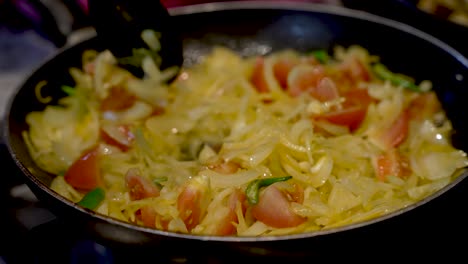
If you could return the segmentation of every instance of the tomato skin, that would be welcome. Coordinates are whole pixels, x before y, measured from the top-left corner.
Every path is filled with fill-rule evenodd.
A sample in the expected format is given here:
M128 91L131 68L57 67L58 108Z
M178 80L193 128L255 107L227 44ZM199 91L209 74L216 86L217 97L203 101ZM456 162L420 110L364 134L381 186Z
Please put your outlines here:
M327 77L323 77L323 78L319 80L317 86L309 91L312 95L320 101L323 102L330 101L339 98L339 93L334 81L331 78Z
M305 92L309 93L320 101L323 102L334 99L338 97L338 92L332 80L327 78L325 82L324 80L326 76L323 67L319 66L308 66L301 69L299 74L289 81L288 86L288 94L291 96L296 97L300 95Z
M374 100L369 94L367 89L360 89L356 88L342 93L345 100L343 104L345 108L350 106L361 105L367 108L371 103L375 102L375 98Z
M324 101L336 98L337 94L337 91L335 87L330 88L326 83L321 85L320 84L321 80L325 77L324 69L312 58L302 62L304 65L309 65L311 70L304 73L294 80L292 84L287 82L289 75L292 69L301 63L300 61L289 58L282 58L275 62L273 66L273 75L282 89L287 91L289 95L294 97L299 95L304 92L309 92L320 100ZM262 93L269 92L269 89L264 72L265 60L263 57L258 57L255 63L254 69L250 80L258 92Z
M400 113L400 114L393 122L390 127L390 128L385 131L382 137L382 139L387 148L391 148L399 146L402 142L404 142L408 135L409 129L409 112L405 110Z
M236 233L236 228L234 224L234 223L238 223L237 214L236 216L235 211L231 211L231 210L226 213L226 215L222 217L222 221L221 222L217 224L216 228L213 233L213 235L225 236L232 235Z
M397 149L393 148L388 151L377 157L377 162L376 160L377 166L376 165L377 173L377 178L381 181L385 181L388 175L393 175L397 177L407 177L410 173L410 168L409 163L406 158L399 153Z
M170 221L163 219L161 215L159 215L153 207L149 205L146 205L142 207L136 212L136 217L142 222L144 226L152 228L156 228L162 230L168 230L168 226Z
M277 80L282 88L286 90L287 88L287 82L288 76L292 68L298 64L298 62L294 60L290 59L283 59L278 61L274 64L273 69L274 75Z
M290 205L290 201L288 200L286 195L273 185L270 185L264 189L260 196L258 204L254 205L251 210L253 217L258 220L270 226L277 228L282 228L298 226L306 221L306 218L300 216L296 214L291 210Z
M101 128L101 137L104 142L110 145L116 146L124 152L129 150L135 138L135 136L128 125L119 125L116 127L109 127Z
M119 111L127 109L132 106L135 102L136 101L136 97L125 89L121 87L114 87L110 89L110 93L109 94L106 98L101 101L100 110L104 112L107 111Z
M340 85L340 92L344 92L350 89L354 89L360 82L367 82L371 80L371 75L365 63L358 58L354 56L348 58L344 61L342 63L339 67L339 71L335 73L333 77Z
M177 201L177 208L179 212L179 216L184 222L186 226L189 231L199 224L201 220L202 211L201 207L202 197L202 191L194 185L186 185L182 191L179 195Z
M154 185L151 181L139 175L138 169L129 169L125 177L125 181L126 185L129 190L130 198L133 200L139 200L147 198L159 196L160 192L158 187Z
M72 186L77 189L86 192L103 185L100 172L99 163L99 147L97 146L83 153L81 157L72 164L67 171L64 176L65 180Z
M318 119L323 119L335 124L349 127L352 132L359 127L365 117L366 113L367 113L367 109L362 106L353 106L347 108L330 112L320 116Z
M230 196L228 200L228 204L229 210L225 216L221 220L217 225L213 235L220 235L224 236L228 235L232 235L236 233L236 226L234 225L238 223L238 218L236 213L236 209L238 204L242 207L242 212L245 213L246 209L245 204L246 198L245 194L238 189L236 189Z
M155 224L157 215L157 213L155 209L148 205L146 205L139 209L140 213L140 218L145 226L153 228L155 228Z
M278 82L281 87L285 90L287 89L287 81L289 73L293 67L299 63L297 61L289 59L282 59L278 61L273 65L273 74L275 78ZM269 92L269 88L266 79L264 75L264 57L258 57L255 63L254 69L251 78L251 82L256 88L259 93Z
M240 165L234 162L228 161L229 162L224 162L224 161L219 163L213 164L208 166L209 169L217 172L223 174L232 174L236 172L237 172L240 167Z
M250 80L258 92L263 93L269 92L269 90L267 82L264 75L264 58L259 56L256 60L253 72Z
M364 63L359 59L355 57L346 63L345 69L346 73L353 82L365 81L369 81L370 79L370 74Z
M318 117L318 119L324 119L330 122L335 124L349 127L350 131L356 130L360 125L364 119L367 113L367 108L374 100L368 93L366 89L353 89L344 93L343 96L345 99L342 109L333 110Z
M158 197L160 194L160 190L150 181L148 179L141 176L138 169L132 168L127 173L125 177L125 181L126 185L129 190L130 200L139 200L152 197ZM154 208L146 204L137 211L137 217L142 221L144 226L155 228L156 218L159 216Z

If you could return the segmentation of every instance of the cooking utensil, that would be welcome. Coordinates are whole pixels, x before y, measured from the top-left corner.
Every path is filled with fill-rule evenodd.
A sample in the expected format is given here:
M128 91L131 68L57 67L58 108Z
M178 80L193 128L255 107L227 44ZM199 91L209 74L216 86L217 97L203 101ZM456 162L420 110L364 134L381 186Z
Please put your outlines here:
M142 31L149 29L155 31L160 35L159 41L161 46L158 54L161 58L161 69L173 66L181 66L183 61L182 54L182 41L178 34L177 24L173 20L165 7L159 0L151 1L109 0L89 0L89 13L99 40L118 58L128 57L132 55L133 50L141 48L149 49L150 47L142 40ZM141 76L142 72L137 67L126 64L120 66L122 66Z
M444 43L412 27L363 12L332 6L298 3L231 2L203 4L170 9L171 14L182 28L184 64L188 66L195 63L215 45L224 45L244 55L264 54L286 48L293 48L304 52L320 48L330 49L337 44L345 46L358 44L381 57L381 61L391 68L414 77L418 81L428 78L433 82L435 90L456 132L453 136L453 144L464 151L468 150L468 125L463 114L468 94L468 61L458 52ZM72 66L80 67L82 52L87 49L101 50L105 48L95 37L59 53L30 76L11 99L7 111L8 115L4 127L5 140L12 157L24 175L28 185L38 197L49 205L52 210L72 228L87 230L103 243L148 248L157 251L187 252L194 248L205 248L212 253L228 249L247 255L260 255L296 257L311 256L332 259L331 253L337 250L355 249L362 246L375 252L383 252L390 244L385 242L398 238L400 247L409 246L417 236L425 235L430 228L431 236L444 236L444 231L432 227L451 216L460 205L452 201L448 207L444 202L452 195L463 191L467 172L463 173L458 179L433 195L417 203L382 217L348 226L316 232L272 237L226 237L200 236L159 231L119 221L82 208L58 195L48 187L53 177L36 166L31 158L20 134L28 128L24 118L30 111L43 110L45 106L35 98L35 86L44 79L49 83L42 88L42 94L52 96L54 104L63 94L59 86L73 83L67 69ZM461 224L454 216L450 225ZM442 67L432 67L434 61Z

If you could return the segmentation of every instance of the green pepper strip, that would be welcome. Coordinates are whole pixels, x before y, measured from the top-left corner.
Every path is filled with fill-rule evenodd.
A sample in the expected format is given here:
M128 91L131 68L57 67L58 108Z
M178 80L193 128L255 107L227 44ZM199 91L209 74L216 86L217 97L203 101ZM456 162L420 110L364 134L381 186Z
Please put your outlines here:
M401 77L390 71L388 69L385 65L378 63L374 65L373 66L373 70L378 77L384 80L389 80L392 84L403 87L416 92L421 92L421 88L412 82L406 79Z
M287 176L283 177L270 178L262 179L258 179L251 182L250 182L245 191L247 198L248 202L253 205L257 204L259 199L259 191L261 187L265 187L277 182L287 181L288 180L292 178L292 176Z
M137 67L141 67L144 58L149 56L153 59L155 63L159 66L161 61L160 57L157 51L143 48L139 48L137 49L133 49L132 51L132 55L127 57L119 58L118 61L121 64L125 65L129 65Z
M62 85L61 87L62 91L64 91L67 95L71 96L75 94L76 91L75 88L65 85Z
M105 192L102 188L98 187L88 192L78 203L78 205L79 205L92 210L96 209L104 199L105 197Z
M163 186L162 183L167 181L169 179L166 177L158 177L154 179L153 182L156 185L160 188L164 187Z
M312 54L320 63L325 64L328 62L329 58L328 54L326 50L315 50L317 51L313 51Z

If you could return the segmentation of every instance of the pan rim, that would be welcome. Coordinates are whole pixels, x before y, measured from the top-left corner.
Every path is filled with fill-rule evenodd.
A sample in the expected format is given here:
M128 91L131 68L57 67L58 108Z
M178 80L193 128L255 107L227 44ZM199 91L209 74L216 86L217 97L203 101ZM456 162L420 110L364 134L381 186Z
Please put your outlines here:
M93 39L91 38L70 46L59 49L25 79L11 96L7 103L2 134L9 152L18 167L33 183L55 199L78 211L102 222L136 231L142 232L148 235L153 235L190 240L221 242L242 242L246 243L304 239L338 233L371 225L405 213L434 199L446 192L466 178L468 174L467 170L453 181L435 193L421 200L406 207L376 218L344 226L304 233L284 235L247 237L239 236L216 236L185 234L159 230L136 225L93 212L78 206L74 203L56 193L40 181L20 161L15 150L10 144L11 138L8 118L17 94L32 76L36 75L39 70L45 66L52 60L66 51ZM403 23L361 11L338 6L312 3L303 3L280 1L276 2L258 1L233 1L231 2L223 2L199 4L186 6L169 8L170 14L175 16L232 10L255 9L267 9L301 11L342 16L386 26L420 38L445 51L468 69L468 60L459 52L444 42L429 34Z
M244 9L261 9L282 10L301 11L317 13L321 13L340 16L347 17L379 24L396 29L425 40L438 47L446 51L459 60L463 65L468 67L468 58L450 45L436 37L412 26L402 22L369 13L365 11L334 5L319 3L315 3L299 2L283 0L276 1L254 0L245 1L241 0L236 0L232 1L207 3L189 5L177 7L168 8L169 13L175 16L192 14Z

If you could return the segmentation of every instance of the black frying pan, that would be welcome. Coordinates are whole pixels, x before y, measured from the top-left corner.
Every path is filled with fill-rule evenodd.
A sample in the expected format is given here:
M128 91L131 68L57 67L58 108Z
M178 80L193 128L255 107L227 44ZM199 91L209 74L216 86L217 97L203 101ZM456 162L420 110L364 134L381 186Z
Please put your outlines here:
M447 43L456 48L467 56L468 52L468 27L451 21L434 14L426 12L417 7L419 0L381 0L377 1L371 0L342 0L344 6L355 9L362 10L375 14L406 23L426 32L443 40Z
M4 138L12 158L25 177L26 182L39 199L45 202L70 230L84 230L107 245L151 249L152 253L183 252L210 254L234 250L237 255L260 255L298 257L309 256L330 259L340 256L336 251L343 252L347 250L385 252L394 244L387 241L398 240L398 247L408 249L422 237L447 238L444 229L436 228L443 222L451 226L463 223L458 216L459 209L464 202L459 199L465 189L467 172L447 187L417 204L377 219L331 230L312 233L274 237L215 237L170 233L133 225L88 211L63 198L48 188L53 177L36 166L29 155L20 133L28 128L24 117L31 111L44 109L45 105L38 102L33 89L39 81L48 80L48 85L43 88L43 93L56 99L63 96L60 86L64 84L74 85L67 69L72 66L80 66L82 52L86 49L103 49L96 39L92 38L68 49L62 51L34 72L17 91L10 101L4 126ZM301 51L323 48L329 49L336 44L347 46L356 43L381 57L383 63L396 70L415 77L418 81L429 78L432 82L445 110L455 129L452 142L458 148L468 152L468 127L464 113L468 91L468 60L455 50L437 39L406 25L364 13L332 6L292 3L238 2L207 4L175 8L170 10L183 32L185 65L192 64L215 45L223 45L233 49L244 55L264 54L285 48L294 48Z

